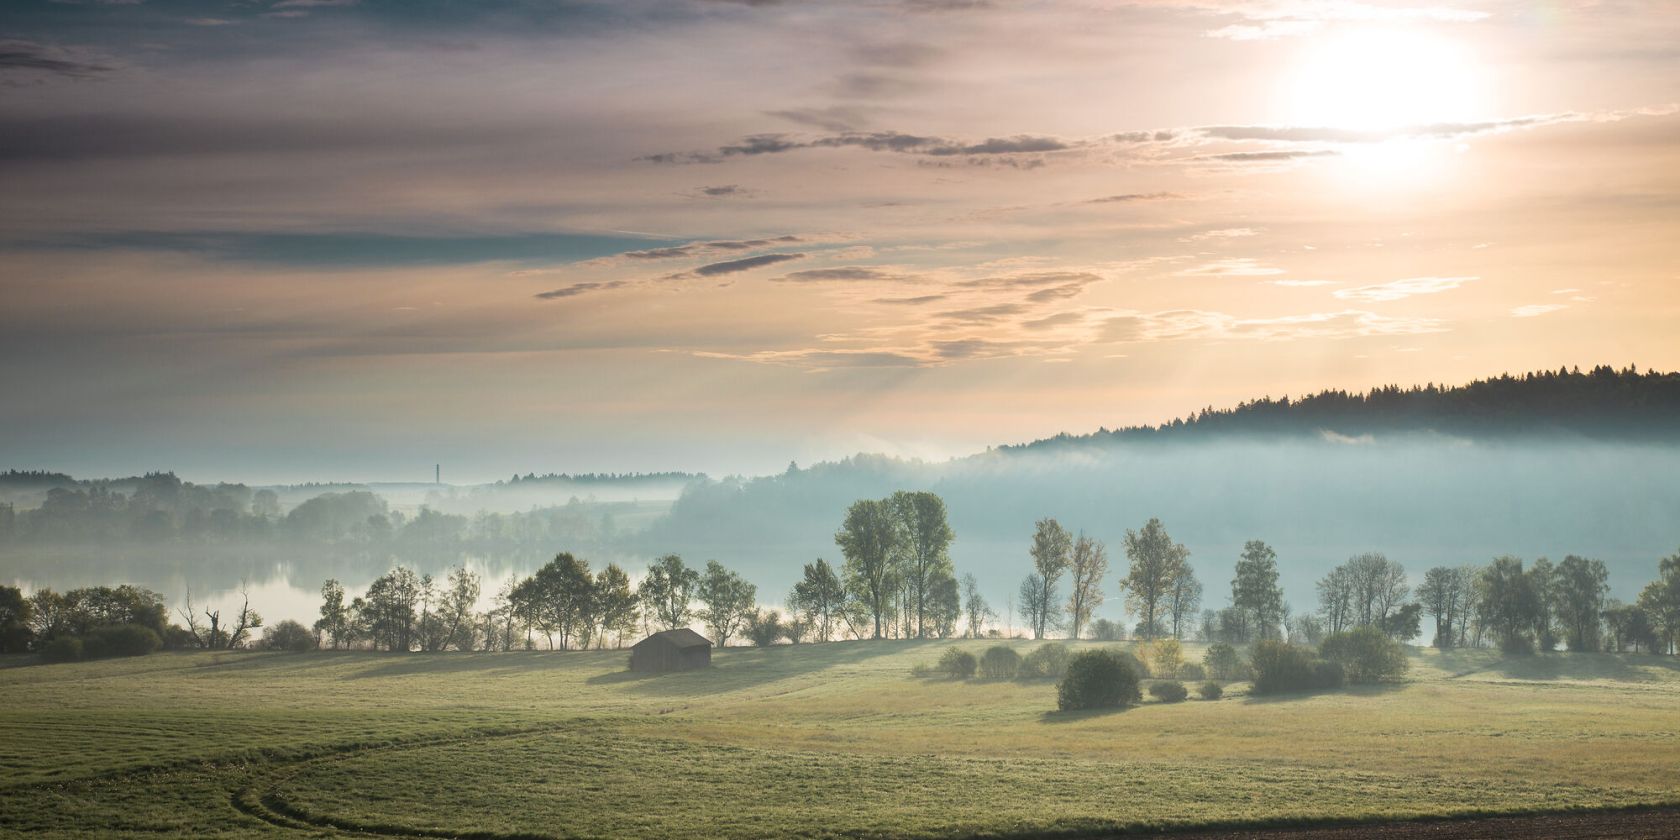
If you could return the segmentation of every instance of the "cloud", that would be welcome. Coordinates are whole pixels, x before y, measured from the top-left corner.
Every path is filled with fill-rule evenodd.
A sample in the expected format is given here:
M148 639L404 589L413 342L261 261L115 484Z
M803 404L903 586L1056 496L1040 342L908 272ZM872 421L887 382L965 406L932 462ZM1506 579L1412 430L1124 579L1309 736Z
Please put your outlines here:
M1077 148L1080 144L1054 137L1023 134L972 141L936 136L918 135L892 131L846 132L811 138L801 138L779 133L749 135L734 143L721 146L710 152L670 152L642 156L636 160L663 164L686 163L710 163L733 157L750 157L778 154L798 150L829 148L856 148L870 151L936 157L970 156L975 157L997 157L1065 151Z
M1071 284L1086 285L1101 281L1102 277L1093 273L1085 272L1036 272L1019 274L996 276L960 281L953 285L965 288L1033 288Z
M777 237L760 239L699 241L677 246L623 252L614 256L628 260L658 260L696 257L724 253L754 250L807 241L801 237L793 235L785 235Z
M1182 195L1168 192L1120 194L1085 200L1083 203L1090 204L1128 203L1181 199Z
M595 291L600 291L622 287L626 285L625 281L604 281L602 282L584 282L576 283L566 287L536 294L535 298L547 300L571 297Z
M1382 316L1368 311L1356 310L1263 318L1238 318L1223 313L1198 310L1170 310L1162 312L1126 314L1107 319L1102 334L1109 341L1132 342L1175 340L1250 340L1272 342L1312 339L1337 339L1426 334L1446 331L1439 319Z
M1205 263L1179 271L1181 276L1251 277L1272 276L1286 273L1284 269L1263 264L1252 258L1232 258Z
M1312 150L1308 151L1270 151L1236 152L1202 155L1190 159L1201 160L1231 162L1289 162L1295 160L1336 156L1341 153L1333 150Z
M1277 280L1266 281L1270 284L1285 287L1290 287L1305 288L1338 285L1335 281L1316 279L1281 279Z
M1433 294L1454 290L1469 282L1480 279L1474 276L1458 276L1454 277L1420 277L1397 280L1385 283L1338 290L1332 294L1339 299L1364 302L1387 302L1418 295Z
M1512 317L1523 318L1535 317L1566 309L1568 305L1560 304L1530 304L1513 308L1510 313Z
M744 197L752 195L751 191L734 184L727 185L705 186L697 188L697 193L701 196L711 198Z
M813 269L793 272L773 279L777 282L809 283L814 282L902 282L916 278L883 268L866 266L844 266L831 268Z
M947 300L950 296L946 294L930 294L903 298L875 298L872 303L891 305L918 306Z
M1259 231L1252 228L1243 227L1239 228L1231 228L1210 230L1180 238L1179 242L1193 242L1209 240L1230 239L1252 237L1258 235Z
M113 67L80 58L72 51L25 40L8 39L0 41L0 72L9 71L36 72L62 76L75 79L88 79L115 71Z
M701 265L690 273L695 276L708 277L724 275L746 271L804 258L806 253L775 253Z
M1204 32L1205 37L1235 40L1262 40L1297 36L1313 33L1328 23L1396 23L1419 22L1444 23L1471 23L1484 20L1492 16L1488 12L1437 5L1425 6L1383 5L1342 0L1331 2L1260 2L1244 0L1221 7L1203 0L1193 0L1186 4L1200 11L1242 18L1244 22L1232 24Z

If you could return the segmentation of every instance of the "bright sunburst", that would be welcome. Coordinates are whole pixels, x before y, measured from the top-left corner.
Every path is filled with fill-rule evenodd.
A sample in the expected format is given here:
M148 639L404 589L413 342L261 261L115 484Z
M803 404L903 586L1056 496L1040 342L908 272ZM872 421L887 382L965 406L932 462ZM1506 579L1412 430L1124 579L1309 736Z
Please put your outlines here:
M1482 79L1473 55L1460 44L1412 31L1396 29L1367 29L1336 35L1309 49L1298 63L1287 90L1289 114L1294 124L1374 131L1473 119L1482 103Z

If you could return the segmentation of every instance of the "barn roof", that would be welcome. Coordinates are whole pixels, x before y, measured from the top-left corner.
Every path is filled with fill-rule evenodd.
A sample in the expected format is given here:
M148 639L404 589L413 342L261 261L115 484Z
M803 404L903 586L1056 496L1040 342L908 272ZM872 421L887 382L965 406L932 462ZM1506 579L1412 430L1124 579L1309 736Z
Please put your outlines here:
M634 646L638 647L656 638L664 640L681 649L700 647L712 647L712 642L687 627L655 633Z

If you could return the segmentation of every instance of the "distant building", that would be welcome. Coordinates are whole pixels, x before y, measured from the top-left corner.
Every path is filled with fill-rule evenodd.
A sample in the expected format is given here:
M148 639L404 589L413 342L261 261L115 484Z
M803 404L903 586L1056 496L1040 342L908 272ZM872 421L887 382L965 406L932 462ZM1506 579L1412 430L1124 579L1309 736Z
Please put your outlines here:
M701 635L687 628L657 632L631 647L630 670L641 672L665 672L710 667L712 643Z

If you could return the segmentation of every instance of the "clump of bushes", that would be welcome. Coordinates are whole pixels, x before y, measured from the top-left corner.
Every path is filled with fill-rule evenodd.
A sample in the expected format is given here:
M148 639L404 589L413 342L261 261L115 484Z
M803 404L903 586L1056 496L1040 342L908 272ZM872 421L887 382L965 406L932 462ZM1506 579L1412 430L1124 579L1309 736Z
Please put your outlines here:
M1180 665L1176 675L1180 680L1191 681L1199 681L1207 679L1206 671L1202 665L1192 662L1186 662Z
M1111 652L1126 661L1133 671L1141 679L1150 677L1152 672L1147 662L1131 650L1116 648Z
M1223 694L1222 686L1218 683L1213 681L1206 681L1199 687L1198 692L1200 696L1203 700L1217 700L1221 698Z
M1023 679L1060 678L1065 674L1071 654L1067 645L1059 643L1046 643L1029 653L1021 662L1018 676Z
M1013 648L1003 645L995 645L983 652L978 664L978 671L981 677L988 679L999 680L1013 679L1019 670L1022 658Z
M158 634L150 628L135 624L119 624L96 627L82 637L84 658L91 659L148 655L161 648L162 641Z
M1182 647L1177 639L1163 639L1153 643L1149 651L1149 657L1152 661L1154 673L1169 677L1176 673L1183 661L1182 654Z
M1307 650L1276 640L1263 640L1255 645L1252 660L1254 675L1254 689L1256 693L1269 694L1333 689L1342 686L1344 679L1343 669L1339 663L1316 658Z
M1058 686L1058 708L1063 711L1116 708L1137 703L1142 699L1139 689L1140 676L1130 662L1136 659L1126 652L1109 650L1086 650L1072 656L1067 665L1066 672Z
M1176 703L1185 700L1188 695L1188 690L1182 683L1175 680L1154 681L1150 686L1149 691L1150 695L1160 702L1167 703Z
M1204 657L1203 662L1208 676L1216 680L1238 680L1248 678L1247 669L1236 649L1230 644L1221 642L1210 645Z
M1409 666L1402 645L1375 627L1363 626L1327 637L1320 646L1320 654L1324 659L1340 664L1348 683L1369 684L1397 679L1405 673Z
M292 652L303 652L317 648L317 640L313 633L298 622L290 620L284 620L267 629L262 641L265 649Z
M951 679L968 679L975 675L978 665L978 660L972 653L956 648L948 648L942 654L935 668L937 672Z
M50 663L59 663L80 661L84 655L83 644L81 639L70 637L58 637L47 642L40 648L40 654L43 660Z

